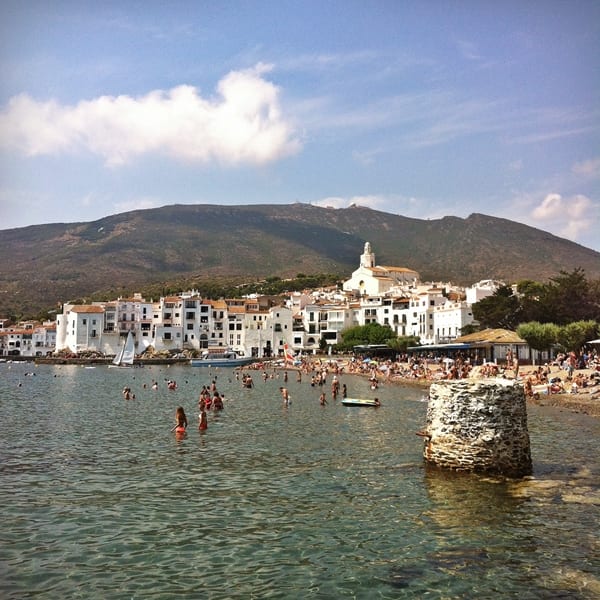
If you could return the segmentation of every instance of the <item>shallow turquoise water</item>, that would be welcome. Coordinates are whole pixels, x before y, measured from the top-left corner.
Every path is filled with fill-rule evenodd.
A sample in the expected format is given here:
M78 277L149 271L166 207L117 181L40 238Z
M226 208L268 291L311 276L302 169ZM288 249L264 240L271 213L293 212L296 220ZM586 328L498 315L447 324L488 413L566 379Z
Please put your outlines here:
M338 403L319 406L319 390L290 376L291 407L283 408L278 388L284 382L276 377L265 382L254 373L255 389L242 389L232 371L185 367L157 367L133 370L0 364L0 598L493 598L594 598L600 591L600 545L597 537L600 513L599 421L567 413L530 409L529 420L535 480L521 486L424 468L421 439L414 434L425 424L426 403L421 389L383 386L377 393L384 405L379 409L347 408ZM225 410L217 416L209 414L209 429L201 433L196 429L198 392L213 376L225 395ZM184 406L191 425L182 440L170 433L176 406ZM351 396L373 396L363 378L343 377ZM120 393L124 385L132 387L137 399L125 402ZM166 379L178 380L177 391L166 390ZM159 391L150 389L152 378L160 383Z

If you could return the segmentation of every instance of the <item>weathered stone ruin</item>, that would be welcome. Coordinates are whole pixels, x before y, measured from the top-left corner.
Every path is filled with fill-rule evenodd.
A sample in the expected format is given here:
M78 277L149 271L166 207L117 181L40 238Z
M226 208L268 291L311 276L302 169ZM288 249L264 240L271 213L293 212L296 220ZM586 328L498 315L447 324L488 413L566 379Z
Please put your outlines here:
M425 430L419 433L425 440L424 457L430 463L440 467L463 471L480 472L518 478L532 473L532 468L525 398L522 386L512 380L478 379L440 381L431 385L427 414L427 425Z

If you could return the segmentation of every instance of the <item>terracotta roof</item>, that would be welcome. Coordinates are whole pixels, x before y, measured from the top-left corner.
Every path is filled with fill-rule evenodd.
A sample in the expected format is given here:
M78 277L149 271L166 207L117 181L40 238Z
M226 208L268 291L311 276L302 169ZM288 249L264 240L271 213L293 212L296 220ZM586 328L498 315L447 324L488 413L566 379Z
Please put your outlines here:
M81 313L83 314L88 313L92 313L96 314L105 312L103 307L99 306L89 305L76 305L72 307L70 312Z
M386 266L383 266L379 268L381 268L391 272L413 273L419 274L418 273L418 272L413 269L408 268L404 267Z
M245 314L247 309L243 306L229 306L228 308L228 312L232 314Z
M6 330L2 329L4 330L0 330L0 336L19 335L31 335L35 332L31 329L18 329Z

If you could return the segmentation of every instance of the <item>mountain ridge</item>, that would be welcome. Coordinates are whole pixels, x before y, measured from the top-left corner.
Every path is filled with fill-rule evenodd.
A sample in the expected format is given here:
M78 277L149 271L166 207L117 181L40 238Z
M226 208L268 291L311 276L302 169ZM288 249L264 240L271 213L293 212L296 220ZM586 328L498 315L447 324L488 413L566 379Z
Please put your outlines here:
M582 268L590 279L600 278L600 253L544 231L503 218L474 213L465 218L449 216L433 220L424 220L387 213L360 206L337 209L295 203L283 205L262 204L225 206L208 204L187 205L175 204L158 208L129 211L88 222L37 225L0 231L0 315L15 313L30 314L76 298L101 292L116 294L175 279L206 278L226 278L249 281L270 276L292 277L299 273L335 273L345 279L357 268L365 241L371 242L378 265L406 266L418 271L424 281L449 281L466 286L482 279L499 279L510 283L523 279L543 281L564 271Z

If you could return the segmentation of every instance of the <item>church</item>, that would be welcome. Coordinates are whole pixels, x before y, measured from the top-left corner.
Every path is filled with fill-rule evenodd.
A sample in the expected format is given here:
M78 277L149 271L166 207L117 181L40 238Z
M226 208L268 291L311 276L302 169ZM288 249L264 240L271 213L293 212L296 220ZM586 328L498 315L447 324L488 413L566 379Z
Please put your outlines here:
M394 288L399 287L413 286L419 283L420 277L418 272L404 267L382 266L375 266L375 255L372 251L370 243L366 241L364 251L360 258L360 267L353 272L351 278L343 283L343 291L363 296L379 296L385 294Z

